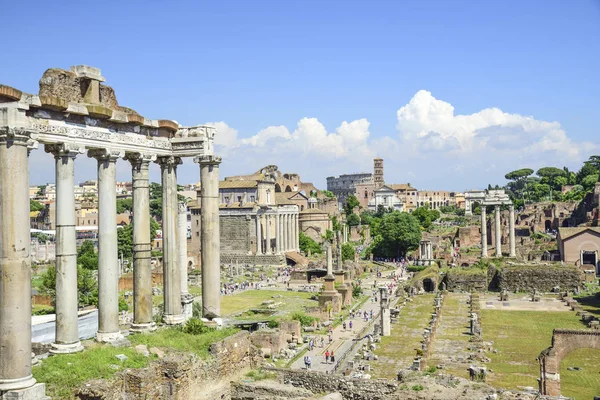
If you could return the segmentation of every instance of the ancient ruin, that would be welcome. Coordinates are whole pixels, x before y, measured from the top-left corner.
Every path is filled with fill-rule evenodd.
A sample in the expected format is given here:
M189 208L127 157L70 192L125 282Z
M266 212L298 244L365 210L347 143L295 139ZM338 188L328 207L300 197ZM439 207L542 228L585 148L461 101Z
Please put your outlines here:
M148 187L148 171L151 161L160 165L163 191L164 277L164 323L181 324L189 313L189 297L181 255L183 238L178 228L177 167L184 157L192 157L200 166L202 216L203 315L209 319L220 317L218 190L220 156L214 155L215 128L200 125L183 127L171 120L149 120L131 109L119 105L113 89L103 84L105 80L99 69L80 64L68 70L48 69L41 78L39 94L29 94L0 84L0 266L4 278L0 280L0 393L25 399L43 399L44 384L37 384L31 373L31 259L29 241L29 218L28 193L29 159L41 143L56 159L57 246L56 251L56 338L52 351L56 353L80 352L77 318L77 273L75 240L74 175L74 159L81 154L96 158L98 163L99 221L98 225L99 247L99 322L95 340L102 342L114 342L122 339L118 317L116 197L116 163L119 158L129 161L132 165L134 225L134 320L132 331L140 332L154 329L152 314Z

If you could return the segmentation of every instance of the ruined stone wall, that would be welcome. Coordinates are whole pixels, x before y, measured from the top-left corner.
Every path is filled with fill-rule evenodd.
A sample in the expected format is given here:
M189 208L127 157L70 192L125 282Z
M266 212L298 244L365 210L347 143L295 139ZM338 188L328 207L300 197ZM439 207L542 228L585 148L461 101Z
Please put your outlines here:
M251 249L250 237L251 235L251 221L246 215L234 216L228 216L222 215L219 217L220 229L220 248L222 253L234 253L247 254ZM253 235L255 239L255 234Z
M248 331L242 331L212 345L209 350L211 358L205 361L192 354L177 353L168 355L164 358L150 364L147 368L126 370L113 381L97 380L88 382L79 389L74 398L89 400L117 400L126 399L130 400L163 399L181 400L194 399L229 399L230 381L239 378L250 369L258 367L262 361L256 348L250 344Z
M315 393L325 393L338 392L342 395L344 399L363 400L374 400L387 399L397 391L398 387L396 383L392 381L382 381L347 378L343 376L314 372L307 372L299 370L284 370L278 369L277 372L284 383L303 388Z
M369 238L370 236L370 226L366 225L361 225L363 226L354 226L350 227L349 232L349 236L348 240L354 242L361 242L363 239L363 231L364 233L364 238Z
M443 281L446 285L446 290L451 290L470 291L474 290L479 291L485 291L488 287L488 279L486 271L481 270L481 272L468 270L470 271L467 273L459 269L451 269L444 277Z
M531 265L529 266L505 266L498 271L498 281L500 290L505 290L513 291L517 289L522 291L525 290L529 291L535 288L539 291L547 292L551 291L554 287L558 286L563 290L574 290L580 286L583 279L582 272L575 267L567 266L541 265Z
M266 265L280 265L285 264L285 257L281 255L255 255L241 254L221 253L220 260L222 264L235 264Z
M481 244L481 239L480 226L469 226L467 227L462 227L458 228L457 232L456 237L460 242L460 247L469 247Z

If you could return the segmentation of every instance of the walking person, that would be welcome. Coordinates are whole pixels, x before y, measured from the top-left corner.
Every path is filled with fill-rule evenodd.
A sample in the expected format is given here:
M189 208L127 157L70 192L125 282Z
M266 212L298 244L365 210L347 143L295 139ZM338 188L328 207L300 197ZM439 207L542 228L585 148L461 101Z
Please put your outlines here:
M329 363L330 354L328 350L327 350L325 354L326 365L327 364Z
M307 369L311 369L311 360L310 356L306 356L307 358L307 365L308 365Z
M353 322L351 321L349 321L349 327L351 331L353 327Z
M347 326L346 322L343 322L343 330L346 331Z
M332 350L330 354L330 359L332 364L336 363L335 362L334 351Z
M305 369L308 370L309 368L309 363L308 358L310 357L306 356L304 358Z

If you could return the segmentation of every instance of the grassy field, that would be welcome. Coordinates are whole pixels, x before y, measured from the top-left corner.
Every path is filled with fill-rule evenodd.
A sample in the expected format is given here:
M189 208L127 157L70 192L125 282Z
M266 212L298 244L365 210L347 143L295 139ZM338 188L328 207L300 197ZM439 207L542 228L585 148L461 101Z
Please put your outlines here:
M391 335L382 338L380 343L374 353L379 356L377 361L371 361L371 375L375 378L384 378L395 379L399 369L406 368L410 366L416 354L415 348L420 350L423 331L427 326L433 311L433 294L426 294L413 297L413 302L407 303L405 307L401 310L399 319L397 323L392 325Z
M200 335L185 334L176 328L163 328L153 333L132 335L128 337L132 344L132 347L113 347L109 345L102 345L90 340L84 343L86 350L80 353L48 357L41 365L33 368L33 375L39 381L47 384L47 394L54 399L72 399L74 390L85 382L91 379L111 379L116 372L131 368L145 368L154 357L146 357L135 352L133 346L144 343L148 348L155 347L195 353L204 359L209 356L208 349L211 344L235 333L236 329L225 329ZM122 362L114 356L118 354L124 354L129 358Z
M259 308L262 302L269 300L284 303L277 308L278 316L298 311L304 311L305 306L315 306L319 303L310 299L313 293L270 290L248 290L243 292L227 296L221 297L221 309L222 315L226 316L242 312L254 308Z
M495 386L508 389L515 389L521 386L531 386L537 389L537 379L539 375L539 365L536 359L539 353L551 345L552 332L554 328L579 329L586 328L574 314L570 312L505 311L484 309L481 311L484 340L494 342L494 348L499 349L497 354L491 353L487 354L493 361L486 366L495 372L488 375L487 381ZM600 357L600 350L584 349L584 351L574 351L565 358L561 365L561 377L562 395L574 397L576 399L589 399L600 392L600 366L597 361ZM567 371L568 366L579 366L584 368L580 371Z

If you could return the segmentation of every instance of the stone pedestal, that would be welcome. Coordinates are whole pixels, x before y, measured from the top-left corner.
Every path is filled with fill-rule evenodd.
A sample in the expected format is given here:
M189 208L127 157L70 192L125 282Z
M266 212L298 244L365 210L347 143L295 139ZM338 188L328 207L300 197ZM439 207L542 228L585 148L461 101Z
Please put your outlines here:
M0 400L51 400L51 398L45 394L45 383L37 383L30 387L25 389L14 390L10 390L5 392L0 392Z
M338 283L337 291L341 294L342 298L342 307L350 306L352 303L352 291L350 286L345 283L345 274L343 270L339 270L334 272L335 279L335 283Z

